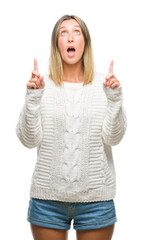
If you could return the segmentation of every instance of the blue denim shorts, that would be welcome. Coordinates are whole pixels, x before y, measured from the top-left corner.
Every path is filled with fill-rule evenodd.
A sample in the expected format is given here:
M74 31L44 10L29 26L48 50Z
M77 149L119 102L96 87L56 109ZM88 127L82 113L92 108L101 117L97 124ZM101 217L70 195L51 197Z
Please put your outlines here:
M96 202L66 202L54 200L43 200L34 198L30 198L28 212L27 221L35 225L36 225L48 228L52 228L69 230L71 227L71 221L73 218L73 229L77 230L96 229L103 228L109 226L113 224L117 221L115 207L113 200Z

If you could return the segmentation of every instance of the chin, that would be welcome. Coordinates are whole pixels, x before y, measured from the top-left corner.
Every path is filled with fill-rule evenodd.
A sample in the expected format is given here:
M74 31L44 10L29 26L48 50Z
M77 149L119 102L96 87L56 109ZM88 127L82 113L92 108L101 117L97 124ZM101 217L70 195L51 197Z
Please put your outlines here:
M77 60L73 59L65 61L63 60L64 63L69 65L73 65L77 64L82 61L81 59Z

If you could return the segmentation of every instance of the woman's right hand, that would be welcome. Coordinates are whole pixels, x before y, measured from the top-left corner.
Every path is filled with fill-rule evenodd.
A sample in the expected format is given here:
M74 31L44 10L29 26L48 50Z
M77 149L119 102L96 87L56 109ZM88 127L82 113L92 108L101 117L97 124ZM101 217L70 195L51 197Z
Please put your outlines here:
M45 84L44 80L43 82L44 77L42 76L41 78L39 73L37 59L34 59L34 71L32 71L32 75L30 80L28 81L27 86L28 89L40 89L44 88Z

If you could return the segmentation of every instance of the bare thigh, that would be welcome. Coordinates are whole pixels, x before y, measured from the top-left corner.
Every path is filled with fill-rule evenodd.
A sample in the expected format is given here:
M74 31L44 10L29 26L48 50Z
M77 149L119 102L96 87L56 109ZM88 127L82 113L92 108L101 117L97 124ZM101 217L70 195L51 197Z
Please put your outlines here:
M112 225L111 226L99 229L82 230L76 230L76 232L77 240L85 240L89 239L92 240L111 240L112 238L112 237L114 230L114 224Z
M30 224L33 237L34 240L67 240L68 238L68 230L57 229L51 228L46 228L31 224Z

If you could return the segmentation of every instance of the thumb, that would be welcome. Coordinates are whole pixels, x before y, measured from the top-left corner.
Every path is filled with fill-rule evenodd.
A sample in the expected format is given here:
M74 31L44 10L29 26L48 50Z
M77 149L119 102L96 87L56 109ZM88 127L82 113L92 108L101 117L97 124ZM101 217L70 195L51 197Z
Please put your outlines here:
M40 78L40 84L43 85L45 84L43 80L44 80L44 77L42 75Z

